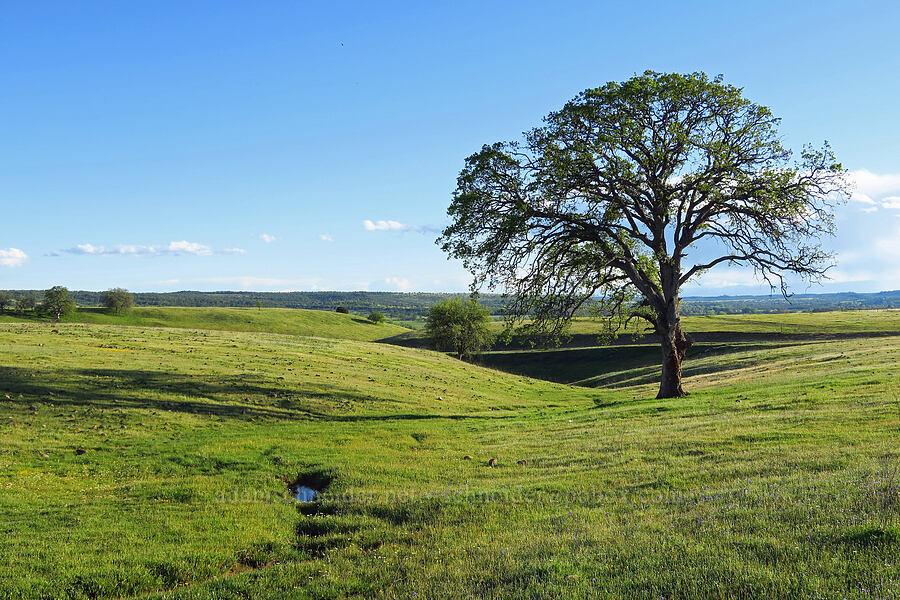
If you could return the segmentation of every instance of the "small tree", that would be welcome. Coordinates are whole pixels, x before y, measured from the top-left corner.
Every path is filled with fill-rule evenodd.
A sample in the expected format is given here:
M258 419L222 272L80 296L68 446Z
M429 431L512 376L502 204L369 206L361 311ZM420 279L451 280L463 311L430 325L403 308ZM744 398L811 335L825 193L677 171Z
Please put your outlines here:
M11 293L7 291L0 291L0 311L5 310L7 306L13 305L13 297Z
M256 308L261 312L263 306L263 302L261 300L257 300L255 303Z
M336 308L336 312L339 313L344 314L348 314L349 310L345 307L343 306L339 306Z
M64 315L69 314L75 310L75 304L69 295L68 288L61 286L55 286L45 292L43 305L45 309L51 313L56 315L55 320L59 320Z
M454 351L459 359L470 357L491 343L493 337L489 328L489 313L477 303L475 299L465 302L459 299L451 299L436 304L430 309L426 325L426 332L436 350Z
M384 323L386 319L385 315L379 312L373 312L368 315L368 320L376 324Z
M24 314L28 310L33 310L36 305L36 301L35 297L31 294L27 294L20 297L16 300L16 307L19 312Z
M132 308L134 304L134 295L122 288L113 288L106 291L103 295L101 301L104 307L114 311L116 315L122 312L126 312Z

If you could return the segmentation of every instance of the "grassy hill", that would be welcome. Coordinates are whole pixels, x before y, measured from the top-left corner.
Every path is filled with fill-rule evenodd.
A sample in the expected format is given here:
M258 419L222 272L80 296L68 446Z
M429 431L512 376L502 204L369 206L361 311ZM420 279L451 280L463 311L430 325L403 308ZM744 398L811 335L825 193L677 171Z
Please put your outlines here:
M144 327L171 327L214 330L274 333L355 340L373 340L405 332L407 328L389 323L374 324L359 316L330 311L274 308L226 308L218 307L206 308L184 307L137 307L122 315L114 315L102 309L92 308L79 308L75 313L64 318L64 322L119 325L130 325ZM0 322L19 322L29 320L12 314L0 315Z
M879 345L877 338L900 335L900 310L820 313L794 313L763 315L727 315L684 318L684 327L696 339L684 362L684 374L689 377L718 370L724 364L753 360L784 348L794 348L804 344L830 344L838 340L852 340L861 347ZM592 386L616 386L657 381L660 367L660 352L658 344L650 337L635 339L625 335L616 345L596 346L598 322L589 320L577 320L572 327L572 341L563 347L554 349L508 350L502 349L486 352L478 358L479 364L515 373L562 383ZM401 339L417 336L424 340L422 332L406 332L396 336Z
M373 343L267 334L82 324L0 323L0 598L500 598L888 598L900 596L896 567L900 562L900 400L897 390L900 335L787 342L701 357L686 383L693 395L676 401L654 401L655 380L635 372L609 388L571 387L468 365L438 353ZM321 502L298 504L287 488L294 481L321 488Z
M746 315L689 316L683 319L684 326L696 342L689 351L685 364L685 375L691 376L719 368L720 360L738 360L745 354L808 343L853 339L864 345L866 339L900 335L900 310L866 310L837 312ZM635 337L631 334L624 334L612 345L598 345L600 322L590 319L577 319L572 323L570 339L559 348L533 349L520 341L507 345L497 344L477 358L477 364L514 373L561 383L592 386L616 386L625 383L656 381L659 374L660 352L658 344L652 336ZM381 341L407 347L426 348L429 344L424 331L416 330L401 333ZM503 323L495 322L491 325L499 332Z

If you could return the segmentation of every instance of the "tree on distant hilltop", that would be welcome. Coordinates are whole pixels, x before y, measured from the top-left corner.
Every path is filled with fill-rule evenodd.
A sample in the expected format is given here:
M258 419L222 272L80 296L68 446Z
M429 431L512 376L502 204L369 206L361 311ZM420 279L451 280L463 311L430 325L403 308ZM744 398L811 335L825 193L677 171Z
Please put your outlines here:
M346 307L342 306L338 306L335 310L335 312L343 314L349 314L349 310Z
M7 291L0 290L0 311L6 310L6 307L12 305L14 301L14 299L11 293Z
M61 286L55 286L44 293L43 309L57 316L54 318L58 321L63 316L72 313L75 309L75 304L69 295L68 288Z
M455 352L459 359L469 358L491 343L493 337L489 328L489 313L473 299L465 302L460 299L449 299L432 306L428 314L425 331L436 349Z
M525 331L545 340L558 339L575 313L588 307L606 322L611 336L635 318L644 320L662 345L662 372L658 398L682 397L682 362L693 341L681 328L679 304L682 286L718 264L733 263L751 266L759 277L787 296L786 273L814 282L823 276L833 258L818 245L819 236L833 233L833 204L846 195L845 173L826 142L822 148L804 147L796 161L782 144L773 112L742 97L742 90L702 74L662 74L649 71L628 80L585 91L524 136L524 141L487 145L466 160L448 213L452 221L437 241L448 254L461 259L474 276L474 287L501 288L511 297L505 310L510 328L526 322Z
M115 314L126 312L132 308L134 304L134 295L122 288L112 288L103 293L101 300L102 305L108 309L113 310Z

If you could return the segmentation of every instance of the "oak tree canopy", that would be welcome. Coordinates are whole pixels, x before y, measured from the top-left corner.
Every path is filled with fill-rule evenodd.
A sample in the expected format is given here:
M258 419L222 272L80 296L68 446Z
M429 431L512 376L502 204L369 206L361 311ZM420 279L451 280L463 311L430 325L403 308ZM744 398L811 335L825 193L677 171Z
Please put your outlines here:
M743 98L742 90L701 73L667 74L649 71L627 80L584 91L525 135L523 141L489 144L467 159L448 211L451 221L437 241L448 254L461 259L475 277L474 287L502 288L508 295L507 318L547 340L560 335L573 315L588 306L614 331L636 318L647 322L662 347L662 374L658 398L683 396L682 361L692 341L680 326L679 291L689 281L722 262L744 264L781 293L788 295L786 275L793 274L807 280L821 279L832 260L817 239L834 231L832 207L846 192L845 173L826 142L821 148L806 146L796 157L780 142L777 119L769 109Z

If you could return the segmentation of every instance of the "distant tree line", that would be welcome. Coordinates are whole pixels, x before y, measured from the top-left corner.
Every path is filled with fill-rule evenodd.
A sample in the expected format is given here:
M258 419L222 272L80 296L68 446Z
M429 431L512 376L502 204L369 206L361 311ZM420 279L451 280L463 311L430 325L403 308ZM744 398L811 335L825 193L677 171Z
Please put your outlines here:
M38 293L33 291L6 291L0 290L0 313L5 312L17 312L22 314L28 311L33 311L38 305Z
M133 293L134 306L233 307L298 308L335 311L339 306L351 313L364 316L374 312L380 313L391 319L424 319L433 304L452 298L468 299L469 293L411 293L389 292L246 292L224 291L215 292L181 291L164 293ZM105 292L99 292L78 290L69 293L78 306L96 307L104 305L103 299ZM503 303L502 295L488 295L481 298L482 304L493 314L500 314ZM44 290L23 290L11 293L17 294L32 293L40 296Z
M231 291L215 292L181 291L166 293L133 293L131 303L135 306L153 306L302 308L334 311L338 307L346 308L349 312L363 316L378 312L393 320L425 320L431 307L440 302L451 299L468 300L469 293L334 292L239 292ZM780 296L750 296L688 297L683 299L681 312L685 315L745 314L900 308L900 291L862 294L842 293L795 295L786 300ZM12 290L0 292L0 311L21 310L33 310L46 290ZM106 306L115 313L115 307L104 302L104 297L114 290L100 291L69 291L69 296L78 306L95 307ZM480 294L479 299L481 306L494 316L502 314L504 299L500 294Z
M21 315L32 313L38 316L42 315L51 317L58 322L62 317L75 311L77 305L75 297L78 293L72 294L65 286L55 286L42 292L32 290L18 291L8 291L0 290L0 312L13 311ZM117 315L128 311L134 304L134 295L123 288L113 288L102 293L100 299L102 305Z
M817 312L851 310L885 309L900 308L900 291L887 291L885 292L860 294L850 292L840 293L794 295L786 299L780 296L730 296L701 298L695 297L683 299L682 314L689 315L738 314L754 314L800 312Z

